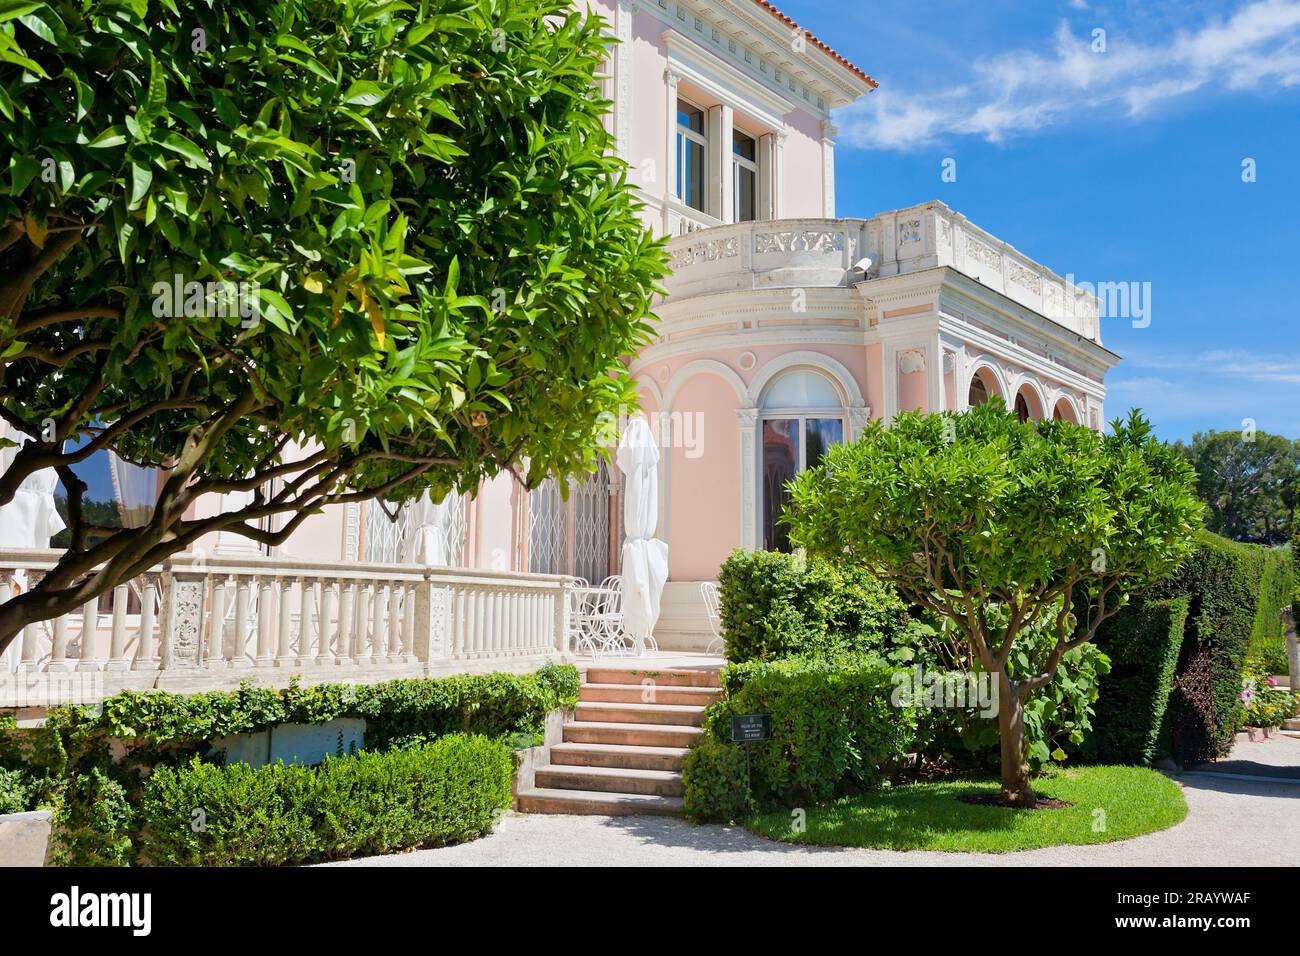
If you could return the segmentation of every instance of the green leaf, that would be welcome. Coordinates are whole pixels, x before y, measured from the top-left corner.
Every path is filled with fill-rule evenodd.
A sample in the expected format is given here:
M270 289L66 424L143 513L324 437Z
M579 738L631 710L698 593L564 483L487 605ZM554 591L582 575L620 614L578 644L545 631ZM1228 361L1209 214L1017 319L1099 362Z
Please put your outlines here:
M388 92L384 87L374 81L359 81L353 83L345 93L343 101L344 105L374 106L383 100Z
M158 57L150 59L150 80L145 99L145 111L150 114L160 114L167 101L167 86L163 67Z
M131 167L131 182L128 209L134 209L138 208L147 194L154 178L152 172L148 167L132 162Z
M53 45L58 43L54 30L47 24L43 18L33 14L28 14L17 17L20 22L40 38Z
M211 171L211 167L203 151L193 142L179 133L171 131L159 142L162 146L183 156L196 166L206 171Z
M86 144L90 148L108 148L118 146L127 142L127 137L122 127L115 124L102 132Z

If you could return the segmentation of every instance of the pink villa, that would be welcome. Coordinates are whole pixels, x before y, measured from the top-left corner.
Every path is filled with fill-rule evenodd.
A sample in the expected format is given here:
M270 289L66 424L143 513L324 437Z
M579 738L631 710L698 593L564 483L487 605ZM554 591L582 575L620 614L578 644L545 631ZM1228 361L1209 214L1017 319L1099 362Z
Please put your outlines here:
M614 103L608 122L652 230L670 236L671 265L656 340L630 361L645 412L661 440L658 536L668 544L669 576L655 638L664 651L703 651L714 639L701 590L733 548L784 548L787 543L776 521L785 480L816 463L827 444L851 440L871 421L912 409L958 411L997 395L1027 418L1059 417L1102 428L1106 373L1119 359L1102 345L1097 299L937 200L861 218L841 218L836 210L834 112L873 92L876 81L764 0L588 0L612 39L604 95ZM285 545L268 553L242 537L220 536L86 610L89 629L71 616L26 635L12 662L104 674L109 686L203 687L231 683L251 670L275 680L297 671L310 679L339 679L341 663L354 667L352 679L470 669L525 669L544 659L572 657L571 577L596 583L617 572L623 536L620 475L604 465L564 501L553 481L531 492L506 475L440 508L446 552L435 561L414 559L411 545L429 502L406 507L393 522L376 504L336 507L308 521ZM150 484L121 463L111 463L113 493L125 515ZM13 575L41 571L40 555L0 565L0 601Z

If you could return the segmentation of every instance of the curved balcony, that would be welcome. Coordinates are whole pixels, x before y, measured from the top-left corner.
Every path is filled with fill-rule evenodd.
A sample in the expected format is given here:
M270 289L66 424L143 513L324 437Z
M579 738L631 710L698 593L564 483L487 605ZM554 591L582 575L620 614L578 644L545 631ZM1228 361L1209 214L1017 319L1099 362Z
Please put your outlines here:
M882 213L870 219L782 219L703 228L674 238L668 244L672 273L665 282L668 302L717 293L778 288L824 288L847 287L945 266L1080 335L1100 344L1099 300L936 200L913 207ZM871 260L865 272L854 268L863 258Z

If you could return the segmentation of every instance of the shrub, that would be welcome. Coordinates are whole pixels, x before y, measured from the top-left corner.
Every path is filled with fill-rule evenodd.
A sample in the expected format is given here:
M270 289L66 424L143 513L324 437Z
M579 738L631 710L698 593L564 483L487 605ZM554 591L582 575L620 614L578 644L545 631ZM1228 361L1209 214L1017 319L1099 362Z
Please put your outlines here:
M1082 749L1087 759L1100 763L1149 764L1156 754L1157 742L1181 648L1188 615L1188 598L1182 597L1165 600L1139 601L1106 623L1099 632L1096 643L1110 658L1112 671L1101 680L1099 697L1092 720L1092 733Z
M1278 687L1270 668L1262 658L1252 658L1247 660L1243 670L1242 689L1240 696L1239 728L1251 727L1270 728L1281 726L1285 720L1295 717L1300 703L1296 695Z
M499 812L510 805L514 761L506 745L483 737L451 735L426 746L328 759L318 767L277 764L253 769L241 763L223 767L194 759L189 765L157 769L146 785L141 811L145 825L141 840L143 861L155 865L283 865L381 853L422 845L439 845L476 838L490 830Z
M907 622L906 608L893 589L859 568L835 565L820 559L776 552L735 550L721 568L719 578L722 623L728 661L739 663L754 660L770 660L793 655L828 655L877 649L883 640L900 631Z
M1286 638L1289 610L1296 583L1296 579L1292 565L1292 553L1290 548L1271 548L1260 552L1261 571L1258 602L1249 643L1249 654L1267 658L1277 674L1286 674Z
M372 685L325 684L304 688L293 682L285 690L244 685L239 690L180 695L160 691L123 692L106 699L98 713L85 708L59 708L55 719L70 735L83 738L96 733L125 741L129 749L162 748L172 752L194 749L215 737L260 731L284 723L322 723L338 717L360 717L367 721L366 748L383 750L396 741L433 738L456 731L493 737L540 732L550 710L575 705L580 677L573 665L549 665L531 674L459 674L446 677L400 679Z
M733 823L744 819L753 811L753 804L745 757L741 747L704 738L686 756L683 767L683 778L685 789L684 810L689 817L698 822Z
M255 732L284 723L321 723L337 717L362 717L367 721L366 748L371 751L416 747L452 733L471 732L505 741L532 740L543 731L546 715L555 708L575 705L581 677L572 665L547 665L534 674L491 674L396 680L376 685L325 684L303 689L297 682L282 690L244 685L237 691L180 695L161 692L125 692L106 699L100 709L69 706L51 710L45 728L17 730L0 725L0 767L20 767L31 773L34 792L55 810L52 854L64 865L125 865L133 859L140 821L134 810L146 778L158 768L183 765L208 751L208 741L224 735Z
M0 768L0 814L8 814L21 813L32 809L30 787L28 775L17 769L6 769Z
M58 791L54 804L51 839L50 861L57 866L128 866L134 855L133 833L137 815L127 787L117 774L97 765L71 776Z
M1185 765L1228 754L1233 744L1238 721L1242 671L1256 618L1264 561L1264 548L1233 542L1208 532L1199 533L1196 549L1174 574L1153 586L1147 593L1148 600L1187 598L1189 609L1174 685L1167 708L1162 735L1167 735L1175 758ZM1121 615L1135 613L1129 607Z
M792 658L727 665L723 673L729 696L711 706L705 716L706 736L719 743L729 743L732 714L763 713L771 715L773 740L749 745L754 800L760 803L815 801L876 786L902 761L914 743L917 719L916 710L891 706L894 670L875 655L847 655L834 658Z

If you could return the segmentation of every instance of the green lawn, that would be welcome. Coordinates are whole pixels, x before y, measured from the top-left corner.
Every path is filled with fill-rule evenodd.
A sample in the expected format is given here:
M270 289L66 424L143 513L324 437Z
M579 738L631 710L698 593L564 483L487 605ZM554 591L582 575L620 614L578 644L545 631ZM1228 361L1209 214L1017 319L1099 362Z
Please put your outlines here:
M1035 780L1036 793L1072 803L1068 808L1025 811L966 803L955 799L961 794L995 793L999 786L993 781L969 780L909 785L807 809L806 832L794 833L795 816L790 810L759 814L747 822L747 827L760 835L783 841L821 845L956 851L1003 852L1059 845L1100 843L1124 839L1173 826L1185 818L1188 808L1179 787L1164 776L1147 768L1089 766L1055 770Z

